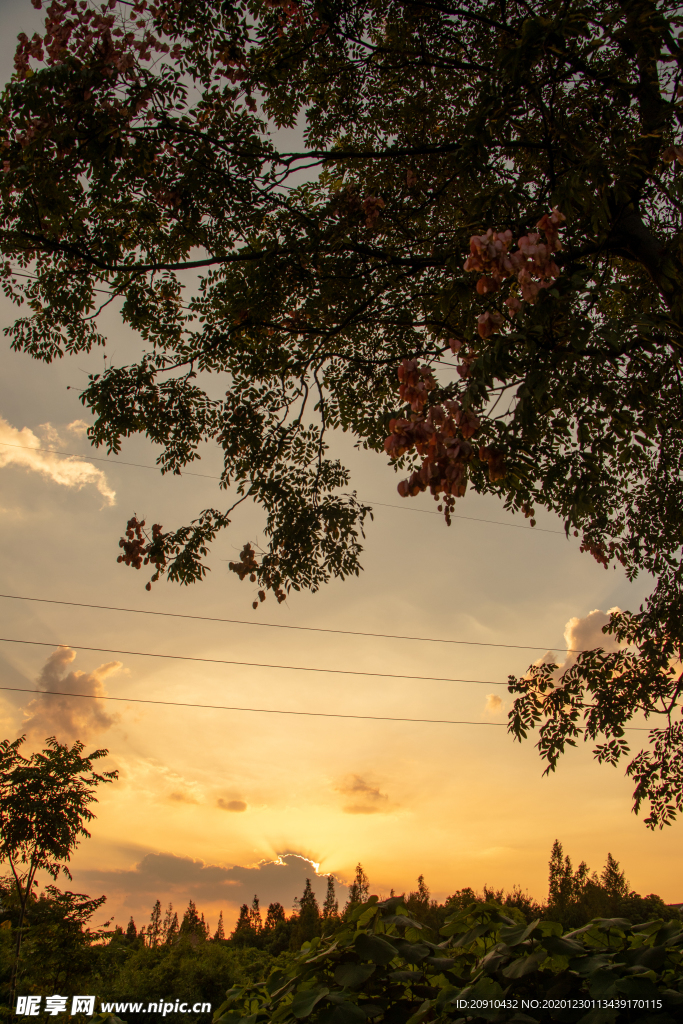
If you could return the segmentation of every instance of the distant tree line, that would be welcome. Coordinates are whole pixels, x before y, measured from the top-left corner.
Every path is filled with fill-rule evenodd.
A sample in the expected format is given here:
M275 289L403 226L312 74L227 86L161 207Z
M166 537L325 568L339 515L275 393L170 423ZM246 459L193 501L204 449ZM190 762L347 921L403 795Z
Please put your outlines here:
M593 872L583 860L575 870L560 841L555 840L549 862L549 885L547 901L541 904L517 886L508 891L485 885L480 893L468 886L456 891L442 903L434 900L422 874L418 877L416 890L402 894L406 906L415 918L437 932L454 909L463 908L474 902L494 902L506 907L515 907L530 921L536 918L559 921L565 928L579 927L595 917L625 917L635 924L657 917L667 919L678 916L678 908L669 906L657 895L642 896L632 890L618 861L609 852L601 873ZM326 895L321 907L308 877L301 896L294 899L294 911L288 916L281 902L271 902L263 915L258 895L254 895L251 905L243 903L233 931L226 936L222 910L213 936L204 917L191 899L180 923L170 902L163 916L161 902L157 899L148 924L138 930L132 917L125 932L121 927L115 929L113 940L155 948L187 941L192 945L209 941L263 950L273 955L299 950L304 942L330 932L359 904L368 901L370 883L363 866L358 863L345 906L340 911L333 876L328 876ZM392 888L390 897L397 895Z
M161 997L221 1001L229 984L246 984L265 978L275 965L286 969L302 944L335 931L370 895L370 881L360 862L343 908L339 906L333 877L328 878L325 899L320 906L309 878L289 915L281 903L272 901L263 912L257 894L250 904L243 904L232 932L226 935L222 911L213 933L192 899L181 917L170 903L164 912L160 900L155 901L148 924L138 928L132 917L126 926L92 928L89 922L105 901L48 887L40 894L33 892L24 908L24 941L18 982L23 993L64 994L86 991L110 998L152 1000ZM576 869L557 840L550 853L548 898L542 905L518 887L508 891L485 886L480 893L467 886L452 893L442 904L433 898L422 874L414 890L401 895L410 914L436 936L452 913L476 903L492 903L521 912L525 919L557 920L565 928L578 927L596 917L627 917L633 924L653 919L680 919L679 911L655 895L642 896L632 891L618 862L609 853L602 873L591 872L583 860ZM0 984L7 1000L14 960L15 936L23 911L12 878L0 879Z

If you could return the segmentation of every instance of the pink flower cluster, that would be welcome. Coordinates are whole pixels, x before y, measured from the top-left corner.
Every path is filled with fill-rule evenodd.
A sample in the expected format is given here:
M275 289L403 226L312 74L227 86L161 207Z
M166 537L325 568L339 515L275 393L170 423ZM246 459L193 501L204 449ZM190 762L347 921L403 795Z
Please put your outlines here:
M429 489L435 497L441 493L455 497L464 495L466 486L466 463L473 457L474 449L469 440L480 427L480 420L473 412L463 409L456 401L448 401L441 405L432 406L425 417L422 412L436 383L428 366L419 366L417 360L404 359L398 372L400 382L399 395L410 404L413 413L410 419L401 418L390 420L391 435L385 441L385 452L395 460L414 447L423 460L421 467L398 485L398 493L405 498Z
M556 207L552 212L543 216L537 224L537 231L528 233L517 240L518 249L511 252L512 232L508 229L502 232L494 232L490 227L484 235L472 235L470 242L470 255L463 266L466 271L477 272L481 275L476 284L477 294L484 295L498 291L505 279L516 278L521 291L522 302L516 295L510 295L505 301L511 315L515 315L521 309L523 301L535 302L541 290L552 286L560 272L552 255L562 248L558 230L566 218ZM477 327L480 337L487 338L500 329L504 321L501 313L488 311L479 316ZM541 231L545 236L545 241L541 241Z
M46 9L45 35L34 34L30 40L24 32L19 35L19 43L15 55L15 66L19 79L27 78L31 58L54 65L62 62L68 54L84 60L93 50L104 64L123 72L134 66L136 58L150 61L153 51L179 56L180 49L178 45L171 51L168 44L160 42L146 27L146 14L158 15L161 9L145 0L130 0L128 16L131 25L141 33L137 38L135 31L126 32L120 27L115 27L117 0L107 0L100 12L89 7L86 3L73 0L53 0ZM42 0L31 0L36 9L42 9Z

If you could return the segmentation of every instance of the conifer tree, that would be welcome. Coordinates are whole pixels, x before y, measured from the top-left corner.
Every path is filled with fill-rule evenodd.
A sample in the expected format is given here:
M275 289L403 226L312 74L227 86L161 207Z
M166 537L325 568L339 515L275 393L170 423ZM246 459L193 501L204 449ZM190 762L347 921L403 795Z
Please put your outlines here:
M135 940L137 937L137 929L133 918L131 914L126 931L126 937L130 940Z
M173 909L173 905L170 901L165 914L162 931L163 944L170 945L174 940L179 930L179 924L177 914Z
M154 948L158 946L161 940L162 934L162 913L160 900L157 899L150 916L150 922L147 931L147 944Z
M338 901L336 897L333 875L329 875L327 882L327 888L326 895L322 910L322 918L327 919L338 917Z
M182 920L180 927L180 934L198 934L201 930L201 923L199 915L197 911L196 905L192 899L190 899Z
M226 937L224 929L223 914L222 909L220 912L216 930L213 937L213 942L224 941Z
M255 894L253 898L252 905L250 909L250 924L256 934L260 933L262 929L262 919L260 909L260 904L258 896Z
M277 902L273 902L268 906L264 929L268 931L274 929L279 922L284 922L286 919L285 911L281 903Z
M253 932L251 920L251 911L249 905L245 903L240 908L240 913L234 929L230 938L239 938Z
M315 913L316 917L319 913L319 909L317 899L311 885L311 880L307 878L302 896L297 901L300 914L308 910Z
M603 887L610 896L620 897L624 898L628 896L630 888L624 873L619 867L619 862L614 859L608 852L606 864L600 876L600 880Z

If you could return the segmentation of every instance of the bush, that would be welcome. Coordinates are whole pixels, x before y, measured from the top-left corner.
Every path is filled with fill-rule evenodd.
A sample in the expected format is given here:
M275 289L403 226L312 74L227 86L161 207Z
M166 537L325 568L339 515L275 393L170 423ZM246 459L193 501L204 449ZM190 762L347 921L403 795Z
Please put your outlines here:
M552 1021L592 1024L672 1024L683 1014L683 932L680 921L651 921L637 926L624 919L598 919L567 934L558 922L535 920L527 924L521 911L491 903L474 903L450 916L438 939L409 912L402 896L380 902L372 896L367 903L354 908L335 935L310 941L287 969L275 969L263 983L234 985L214 1016L214 1024L293 1024L306 1018L313 1024L417 1024L426 1019L446 1022L485 1021L547 1024Z

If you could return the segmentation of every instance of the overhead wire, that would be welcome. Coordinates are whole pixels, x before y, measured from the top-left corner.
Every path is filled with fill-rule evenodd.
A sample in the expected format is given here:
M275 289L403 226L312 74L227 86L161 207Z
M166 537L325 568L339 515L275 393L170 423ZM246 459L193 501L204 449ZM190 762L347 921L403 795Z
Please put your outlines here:
M115 606L106 606L92 603L60 600L29 596L4 594L0 594L0 599L7 599L108 611L229 624L235 624L270 628L387 639L473 646L479 646L523 650L550 650L553 645L540 646L536 645L507 644L491 642L380 633L281 623L276 623L173 612ZM567 653L584 653L583 649L567 649Z
M59 691L49 691L14 687L0 686L0 690L40 694L42 696L64 696L98 700L107 700L158 705L266 714L361 720L437 724L503 727L505 723L436 719L422 719L406 717L380 716L325 712L313 712L279 709L252 708L170 701L137 698L105 696Z
M256 663L247 661L172 654L113 649L62 643L0 637L0 642L36 646L69 648L75 650L118 655L144 657L212 664L229 665L244 667L254 667L290 671L383 678L460 683L469 683L485 685L502 686L507 685L498 681L469 679L448 677L420 676L412 674L387 673L359 670L324 668L265 663Z
M463 720L434 719L390 716L357 715L345 713L315 712L280 709L250 708L233 706L202 704L192 702L166 701L143 698L104 696L63 691L45 690L4 686L0 686L0 690L15 692L38 694L42 696L63 696L96 700L105 700L166 706L231 711L251 713L309 717L411 723L418 724L436 724L504 727L506 723ZM649 731L648 727L626 726L627 731Z

